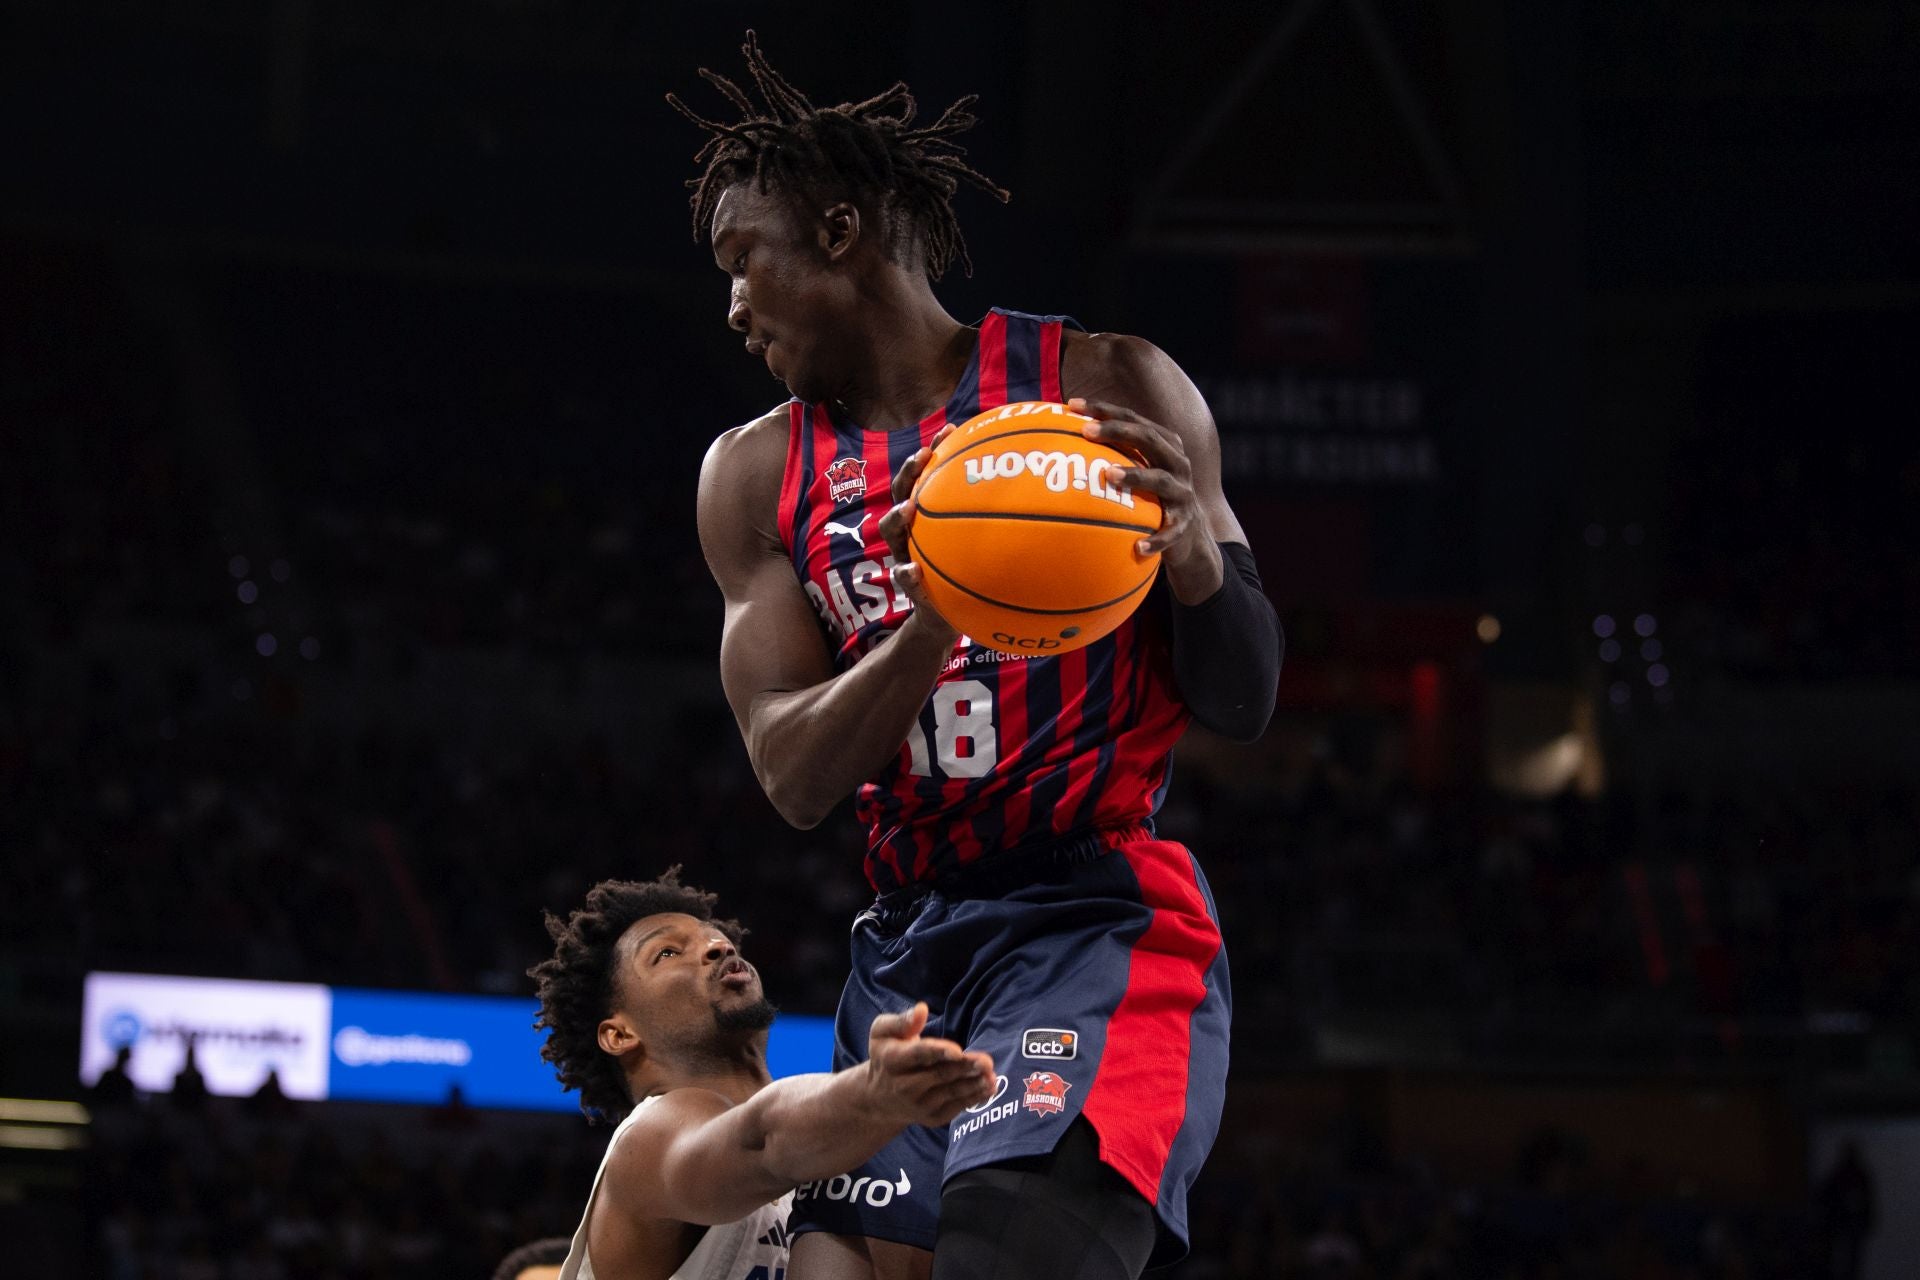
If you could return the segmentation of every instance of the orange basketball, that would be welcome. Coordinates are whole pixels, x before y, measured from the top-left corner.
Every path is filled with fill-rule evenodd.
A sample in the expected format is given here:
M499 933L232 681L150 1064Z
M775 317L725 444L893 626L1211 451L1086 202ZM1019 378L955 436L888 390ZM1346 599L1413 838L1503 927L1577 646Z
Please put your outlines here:
M922 567L927 595L940 614L977 643L1014 655L1059 654L1087 644L1118 627L1142 601L1157 572L1159 556L1140 556L1136 542L1161 528L1162 512L1156 496L1106 482L1109 469L1137 465L1137 458L1083 436L1090 419L1054 402L1026 401L988 410L965 423L937 447L915 487L917 510L909 538L912 559Z

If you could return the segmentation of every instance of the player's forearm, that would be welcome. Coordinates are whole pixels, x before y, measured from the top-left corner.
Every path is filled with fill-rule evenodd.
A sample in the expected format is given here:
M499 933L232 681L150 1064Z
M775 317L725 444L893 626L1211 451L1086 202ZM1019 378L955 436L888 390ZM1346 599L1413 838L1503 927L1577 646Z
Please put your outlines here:
M1225 572L1213 595L1194 605L1176 599L1172 606L1173 655L1176 681L1196 721L1235 741L1251 741L1264 732L1273 711L1285 640L1275 611L1265 595L1250 551L1240 544L1223 543L1219 546Z
M870 1068L865 1063L833 1074L790 1077L761 1090L747 1105L758 1105L762 1145L759 1164L767 1178L782 1189L847 1172L870 1158L909 1124L907 1117L875 1107L869 1083Z
M952 651L953 636L941 627L922 624L917 614L851 669L807 689L761 695L753 704L748 735L749 753L761 785L784 818L798 828L815 827L838 802L875 774L899 752Z
M798 1075L775 1081L736 1107L680 1134L657 1169L647 1171L664 1185L646 1197L649 1210L708 1225L733 1221L804 1182L833 1176L858 1166L885 1145L908 1121L875 1104L868 1092L869 1069L865 1064L839 1073Z

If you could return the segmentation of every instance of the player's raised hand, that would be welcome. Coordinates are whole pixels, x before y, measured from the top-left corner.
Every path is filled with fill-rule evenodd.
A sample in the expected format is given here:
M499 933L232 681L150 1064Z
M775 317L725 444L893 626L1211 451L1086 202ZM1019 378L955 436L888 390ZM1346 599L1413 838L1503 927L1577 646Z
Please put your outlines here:
M875 1018L870 1031L869 1059L865 1066L872 1105L907 1123L944 1126L965 1108L990 1099L997 1082L992 1058L987 1054L967 1051L950 1040L920 1037L929 1016L924 1001L905 1013L883 1014Z
M1125 467L1117 473L1122 484L1153 493L1160 501L1164 519L1159 531L1139 541L1138 548L1142 556L1160 553L1168 576L1177 580L1197 567L1206 566L1198 576L1218 582L1219 553L1192 482L1192 463L1178 433L1118 405L1075 397L1067 402L1070 409L1098 420L1083 429L1086 437L1136 455L1143 465Z

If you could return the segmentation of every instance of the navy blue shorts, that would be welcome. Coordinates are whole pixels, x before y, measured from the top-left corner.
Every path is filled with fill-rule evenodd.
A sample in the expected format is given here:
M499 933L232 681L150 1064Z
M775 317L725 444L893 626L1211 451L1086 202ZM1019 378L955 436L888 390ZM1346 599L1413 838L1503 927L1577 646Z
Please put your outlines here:
M925 1000L931 1009L927 1033L991 1054L1000 1074L995 1099L959 1116L947 1130L912 1127L853 1173L798 1188L790 1226L795 1233L814 1230L934 1247L943 1181L971 1168L1049 1153L1075 1117L1084 1115L1098 1134L1101 1158L1155 1206L1161 1230L1152 1265L1174 1261L1187 1250L1187 1193L1218 1131L1228 1066L1230 995L1227 962L1211 892L1190 851L1139 828L1088 836L1082 845L1022 860L1019 883L980 897L984 883L885 896L854 922L851 972L836 1015L836 1070L865 1060L872 1018Z

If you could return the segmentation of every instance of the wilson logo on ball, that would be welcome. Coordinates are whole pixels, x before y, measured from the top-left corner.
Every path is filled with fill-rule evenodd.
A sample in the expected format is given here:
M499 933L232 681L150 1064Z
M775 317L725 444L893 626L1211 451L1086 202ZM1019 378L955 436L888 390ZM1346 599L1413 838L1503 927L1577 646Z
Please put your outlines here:
M963 460L966 482L971 486L996 479L1010 479L1029 474L1039 478L1051 493L1063 493L1070 489L1084 491L1132 510L1135 505L1131 491L1123 485L1109 484L1106 477L1117 468L1105 458L1088 459L1080 453L1034 450L1023 453L1012 450Z

